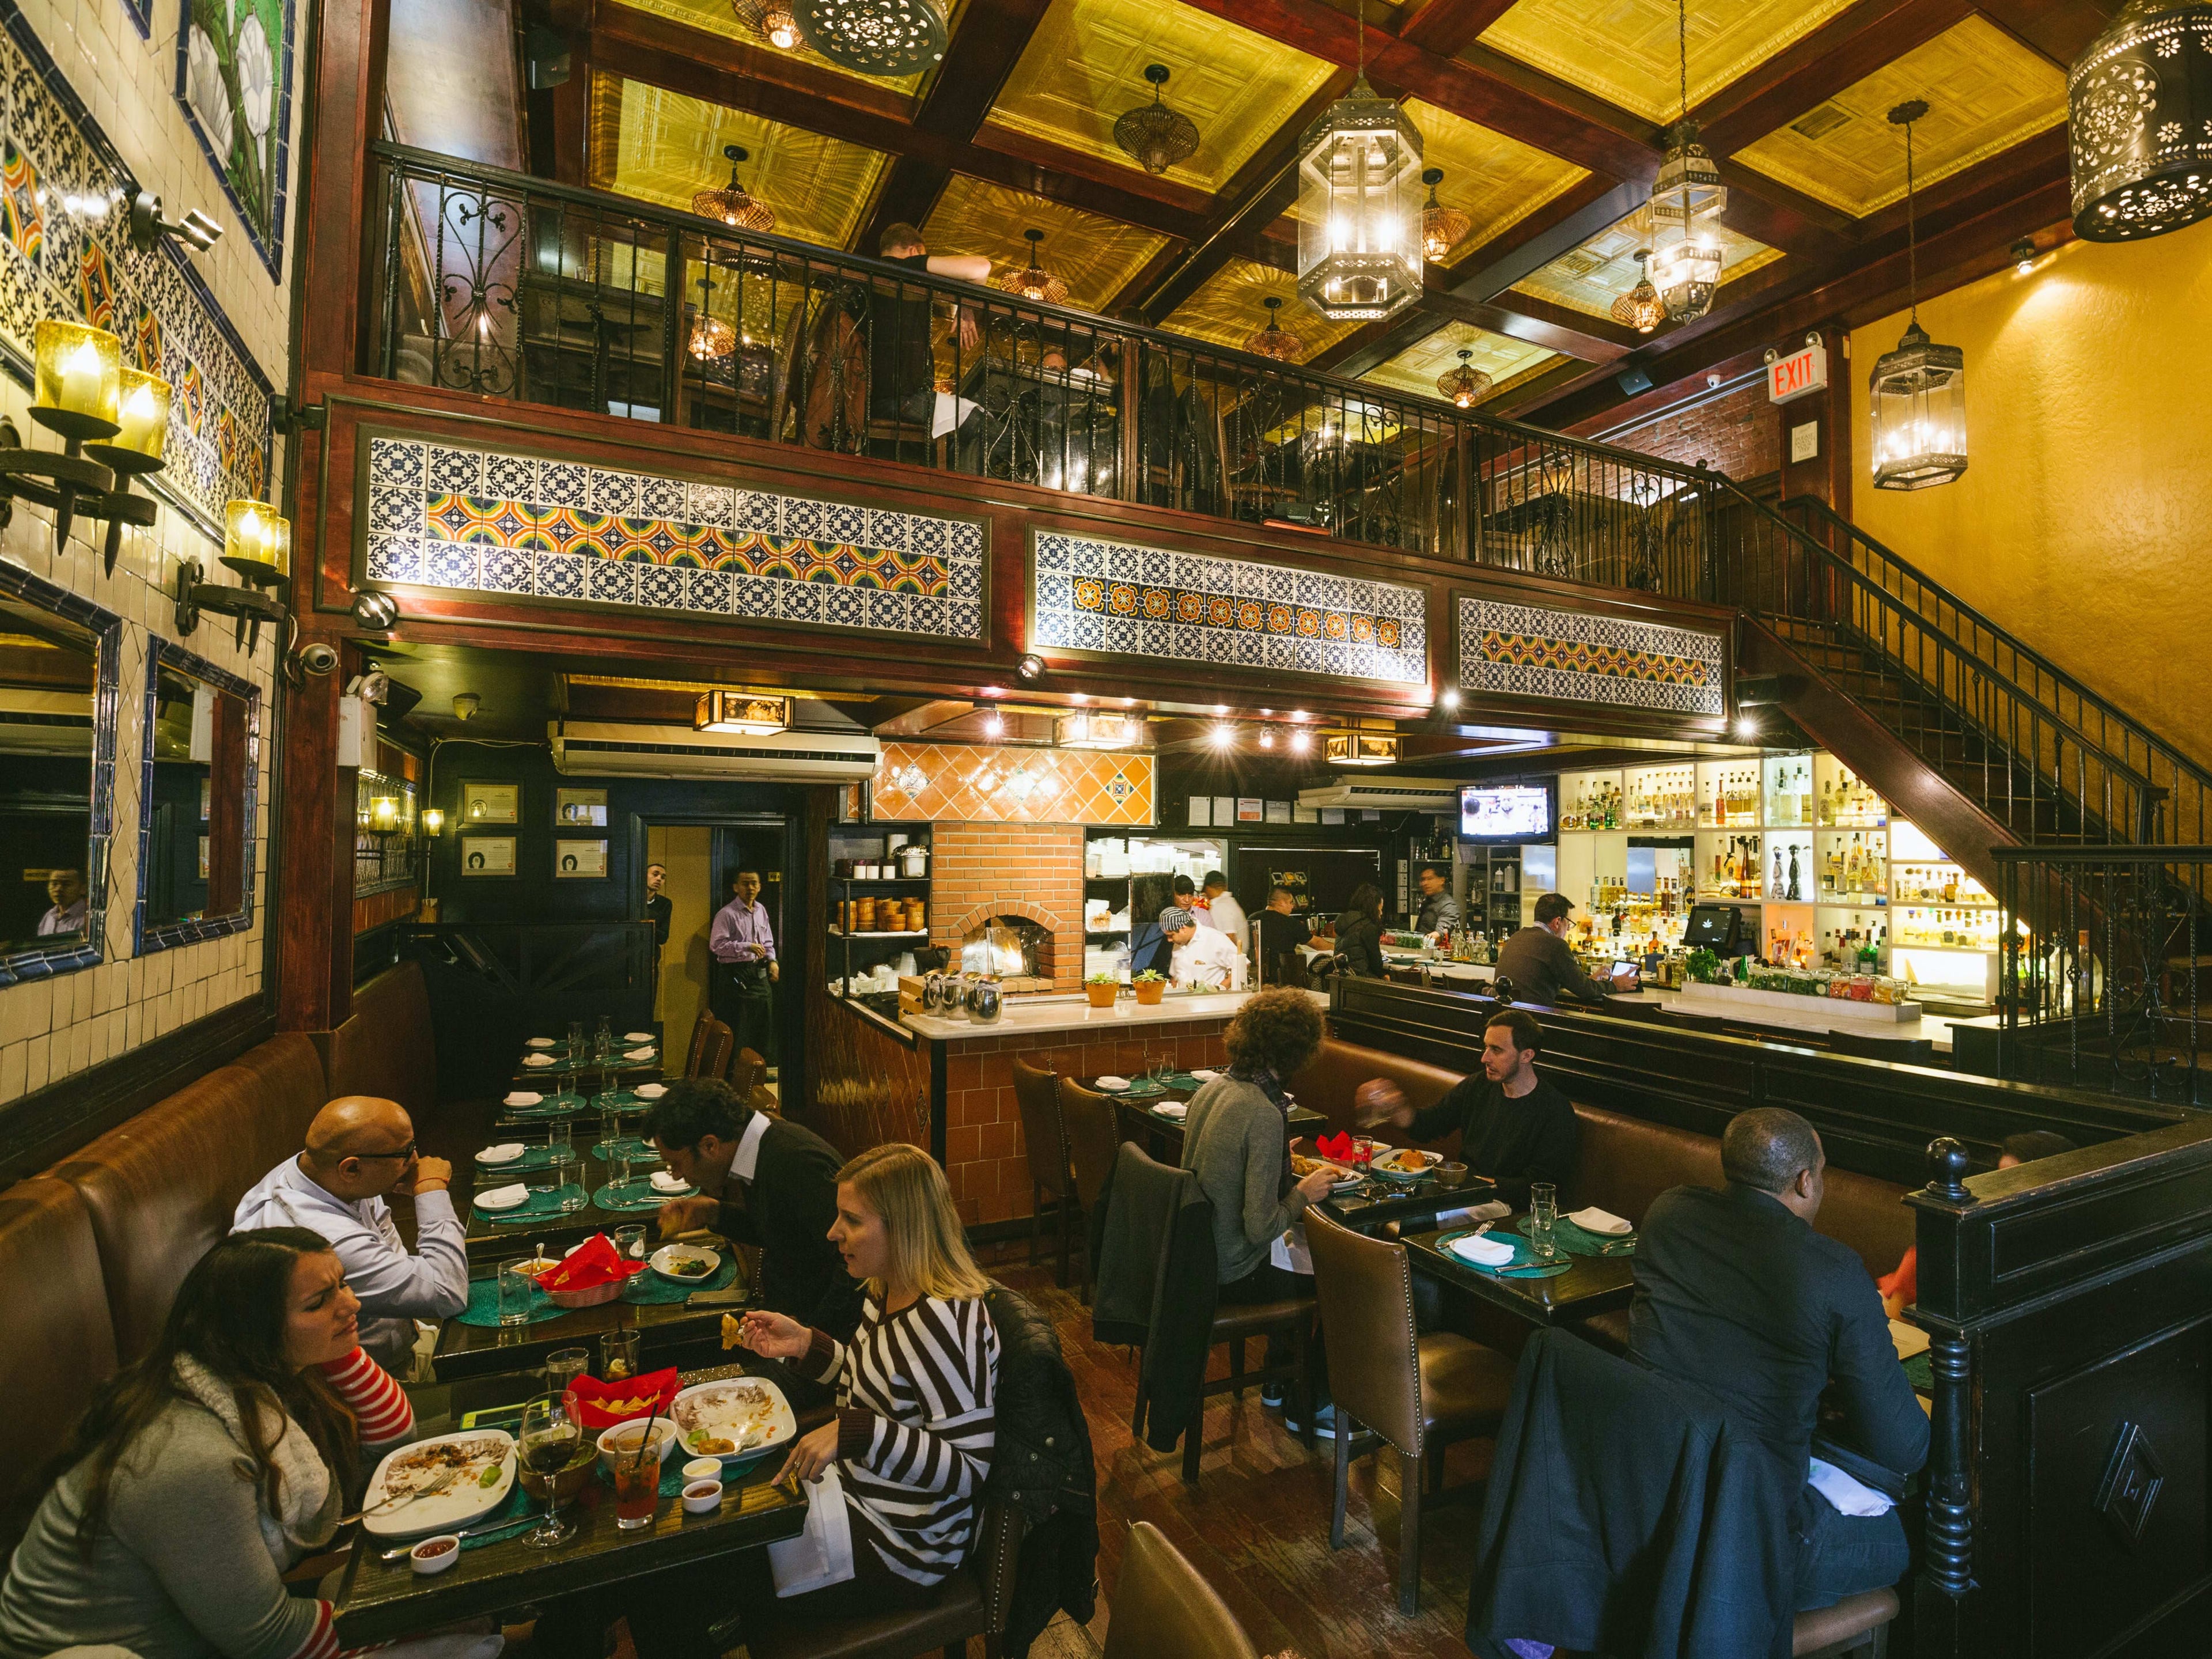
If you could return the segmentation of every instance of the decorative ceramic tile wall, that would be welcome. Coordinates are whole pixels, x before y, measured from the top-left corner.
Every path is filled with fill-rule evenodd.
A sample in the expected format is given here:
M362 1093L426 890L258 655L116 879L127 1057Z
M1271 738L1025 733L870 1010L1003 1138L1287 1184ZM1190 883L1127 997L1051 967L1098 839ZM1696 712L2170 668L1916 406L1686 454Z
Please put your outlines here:
M366 510L360 519L367 580L471 592L506 599L584 600L630 608L972 641L983 639L984 527L972 521L589 466L583 464L377 435L368 440Z
M1043 823L1146 826L1154 823L1157 762L1152 755L1008 746L885 743L882 750L871 793L875 817L896 820Z
M1041 532L1034 538L1031 568L1035 646L1416 684L1427 678L1425 588L1254 562L1185 554L1077 535Z
M226 0L222 6L176 0L179 9L174 94L203 152L272 279L281 279L290 152L292 80L296 27L292 0Z
M1458 685L1466 690L1714 716L1725 714L1725 638L1721 635L1607 616L1516 605L1461 595L1457 599Z
M136 179L35 39L12 0L0 2L0 345L30 359L36 322L50 317L90 323L119 336L126 362L168 380L173 390L166 467L153 487L171 493L219 540L224 503L234 497L265 498L270 465L270 384L205 283L169 238L149 252L131 245L127 208Z

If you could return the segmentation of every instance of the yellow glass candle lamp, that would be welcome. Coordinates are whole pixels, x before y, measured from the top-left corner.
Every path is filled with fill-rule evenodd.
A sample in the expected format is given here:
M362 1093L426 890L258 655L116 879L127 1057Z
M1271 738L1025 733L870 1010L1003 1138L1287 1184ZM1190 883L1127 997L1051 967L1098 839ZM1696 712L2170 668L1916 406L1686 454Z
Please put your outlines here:
M236 569L240 564L263 567L269 575L280 579L289 575L291 545L291 526L266 503L247 500L234 500L227 504L224 561Z
M116 336L101 329L49 319L36 324L34 405L36 410L106 422L111 430L119 425L123 368L120 343ZM62 430L63 422L44 422ZM76 435L105 435L95 432Z
M445 815L441 808L425 808L420 814L420 821L422 830L428 836L434 837L441 834Z
M371 799L370 828L374 831L388 833L398 830L399 824L399 804L396 797L380 796Z
M168 428L173 393L169 383L159 376L126 367L121 369L118 418L120 429L113 442L114 448L129 451L155 463L161 461Z

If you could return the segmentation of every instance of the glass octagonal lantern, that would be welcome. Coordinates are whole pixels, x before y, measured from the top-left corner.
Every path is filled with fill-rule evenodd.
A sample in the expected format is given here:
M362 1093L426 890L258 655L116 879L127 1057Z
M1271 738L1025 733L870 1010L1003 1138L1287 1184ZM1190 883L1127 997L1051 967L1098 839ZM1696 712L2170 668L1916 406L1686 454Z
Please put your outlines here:
M1330 105L1302 139L1297 166L1298 289L1302 297L1331 320L1369 320L1389 317L1421 292L1422 137L1395 100L1377 97L1362 76L1347 96Z
M1720 283L1725 258L1719 240L1703 232L1692 231L1660 248L1651 258L1646 270L1664 306L1667 316L1679 324L1697 319L1709 310Z
M1676 226L1688 226L1716 218L1725 210L1729 194L1716 162L1698 137L1699 129L1697 123L1685 119L1670 133L1670 145L1654 182L1649 201L1654 222Z
M1911 323L1895 349L1879 359L1869 377L1875 487L1911 491L1954 482L1967 467L1964 358L1960 348L1935 344L1916 320Z
M2076 236L2093 242L2142 240L2183 228L2212 214L2212 3L2132 0L2072 67L2068 78L2072 223Z

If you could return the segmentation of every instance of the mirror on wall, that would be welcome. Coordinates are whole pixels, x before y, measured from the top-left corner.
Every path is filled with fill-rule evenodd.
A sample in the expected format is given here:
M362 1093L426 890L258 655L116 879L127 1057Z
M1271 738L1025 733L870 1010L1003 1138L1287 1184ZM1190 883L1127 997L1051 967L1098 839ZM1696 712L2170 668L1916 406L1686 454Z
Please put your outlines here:
M163 641L157 647L149 671L141 893L141 948L149 950L210 936L246 922L252 873L251 853L258 699L248 685Z
M11 569L0 582L0 985L24 976L26 969L41 975L97 961L105 899L107 788L112 781L112 729L101 737L101 611Z

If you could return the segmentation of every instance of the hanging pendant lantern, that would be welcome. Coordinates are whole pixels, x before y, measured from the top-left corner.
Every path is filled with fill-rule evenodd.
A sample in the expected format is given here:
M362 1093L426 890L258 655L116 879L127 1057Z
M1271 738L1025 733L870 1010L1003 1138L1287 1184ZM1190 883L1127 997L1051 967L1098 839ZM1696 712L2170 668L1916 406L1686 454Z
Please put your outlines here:
M738 22L769 45L780 51L793 51L799 45L799 35L789 0L732 0L732 10Z
M1650 277L1649 264L1651 256L1649 249L1641 249L1634 256L1639 266L1639 279L1632 289L1616 299L1609 311L1613 319L1643 334L1650 334L1667 316L1667 308Z
M1662 246L1646 267L1669 319L1681 324L1695 320L1708 312L1721 281L1725 255L1710 222L1725 204L1725 192L1709 154L1695 142L1697 129L1687 115L1686 0L1678 0L1678 67L1681 113L1674 134L1675 141L1658 176L1666 182L1669 202L1662 208L1656 181L1651 207L1655 233L1662 223L1680 227L1680 240Z
M699 191L692 198L692 211L701 216L718 219L732 228L767 233L775 229L775 219L773 210L745 191L738 180L738 164L749 158L746 149L733 143L724 146L722 155L732 163L728 185Z
M1438 377L1436 383L1440 392L1461 410L1470 409L1492 388L1494 383L1491 375L1471 368L1472 349L1463 348L1458 351L1459 366Z
M2069 75L2071 202L2075 234L2087 241L2142 240L2185 228L2212 213L2212 5L2132 0L2074 65Z
M1153 105L1136 106L1124 112L1115 123L1113 135L1116 144L1140 165L1148 174L1158 175L1191 155L1198 147L1200 137L1194 125L1180 112L1166 108L1161 100L1161 90L1170 74L1165 64L1152 64L1145 70L1145 78L1152 84L1156 94Z
M1033 227L1024 233L1030 245L1030 263L1026 265L993 280L993 286L1036 302L1058 305L1065 302L1069 291L1064 281L1038 263L1038 250L1044 234Z
M1278 362L1296 362L1304 351L1304 343L1296 335L1280 327L1277 314L1285 302L1279 295L1267 295L1262 302L1270 314L1264 328L1249 337L1245 343L1245 349L1251 353Z
M1377 97L1363 74L1365 33L1364 3L1358 15L1359 64L1350 94L1332 103L1302 137L1297 161L1299 295L1331 321L1386 319L1414 300L1422 290L1419 186L1422 170L1422 136L1395 100Z
M869 76L899 77L927 70L943 59L948 33L945 12L932 0L796 0L795 14L800 35L822 56L844 68Z
M1655 222L1687 225L1716 218L1724 210L1729 195L1716 161L1698 138L1698 125L1684 118L1672 131L1670 146L1653 184L1650 206ZM1686 101L1686 58L1684 97Z
M1911 125L1928 112L1924 100L1913 100L1890 111L1890 122L1905 127L1906 140L1910 321L1897 349L1880 358L1869 376L1875 487L1886 489L1914 490L1951 483L1967 467L1964 360L1961 349L1933 343L1917 319L1917 234Z
M716 284L706 275L698 281L703 295L689 338L688 348L692 357L704 364L718 363L729 358L736 347L736 334L731 325L710 315L711 296Z
M1650 278L1663 305L1666 317L1680 324L1700 319L1710 308L1721 280L1724 260L1723 250L1708 231L1685 231L1680 240L1667 245L1652 256L1649 264Z
M1442 169L1431 167L1421 173L1421 182L1429 187L1427 198L1422 209L1420 226L1422 256L1430 262L1441 262L1470 232L1472 226L1468 216L1457 209L1441 205L1437 200L1437 187L1444 176Z

